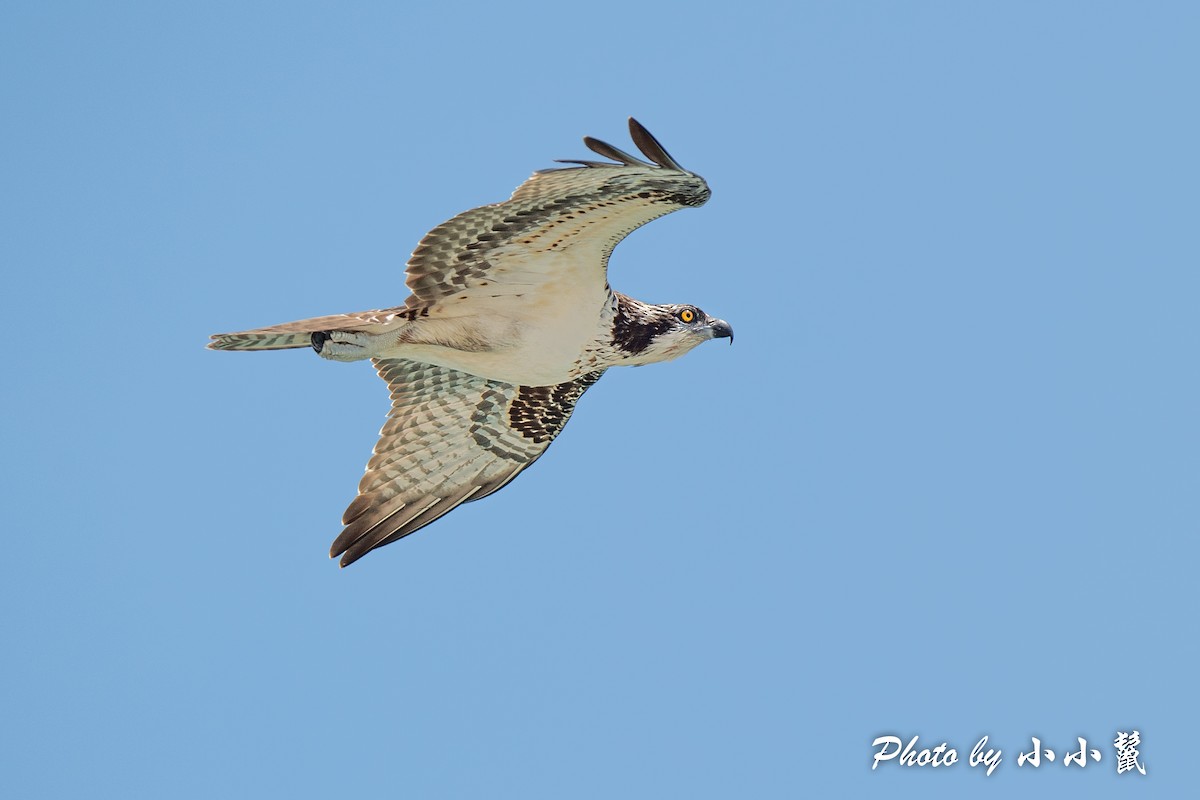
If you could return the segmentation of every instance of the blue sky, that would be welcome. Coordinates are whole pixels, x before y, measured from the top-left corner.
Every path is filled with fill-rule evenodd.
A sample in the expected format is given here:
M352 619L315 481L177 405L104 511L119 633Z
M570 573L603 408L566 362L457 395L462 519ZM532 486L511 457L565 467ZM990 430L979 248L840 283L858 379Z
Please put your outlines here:
M5 672L0 698L0 790L9 797L437 797L1176 796L1193 781L1197 659L1195 561L1200 441L1196 314L1200 292L1197 8L1191 4L1076 3L514 4L407 9L401 4L8 4L0 12L0 256L7 335L0 472L9 563L0 590ZM460 210L503 199L533 170L585 155L585 133L625 147L630 114L712 185L712 201L639 230L614 253L612 285L645 301L694 303L735 325L736 345L707 344L676 363L608 372L545 458L504 491L342 571L324 556L387 410L386 391L368 365L327 363L308 352L229 354L203 350L208 334L403 302L402 264L422 233ZM870 765L877 735L955 746L961 763L941 770ZM1114 733L1137 728L1148 775L1115 775ZM965 763L983 734L1003 757L991 778ZM1015 763L1035 735L1061 756L1035 770ZM1104 756L1081 771L1060 765L1081 735Z

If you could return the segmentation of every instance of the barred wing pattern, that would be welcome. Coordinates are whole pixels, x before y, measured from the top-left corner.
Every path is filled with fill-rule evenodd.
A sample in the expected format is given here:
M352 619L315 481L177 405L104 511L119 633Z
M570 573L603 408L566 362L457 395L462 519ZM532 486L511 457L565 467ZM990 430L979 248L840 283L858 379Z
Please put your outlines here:
M591 150L615 162L565 161L576 166L539 171L518 188L508 201L467 211L434 228L419 243L407 265L407 284L412 293L406 304L410 310L425 308L452 296L477 293L495 296L524 293L552 278L554 261L543 258L560 252L596 265L595 279L600 287L607 288L607 261L614 247L634 229L680 208L703 205L711 194L703 178L683 169L645 128L630 118L631 137L650 162L644 161L601 141L586 137L584 141Z
M382 309L355 313L329 315L276 325L258 329L226 334L213 334L207 348L215 350L267 350L290 349L311 346L311 334L318 331L339 330L367 330L388 324L398 317L401 309Z
M373 549L391 543L438 519L464 502L477 500L500 489L541 456L566 424L580 396L602 376L603 369L560 385L540 387L519 386L485 379L455 370L401 359L375 360L375 367L391 391L392 408L359 487L359 494L342 516L345 527L331 548L331 557L342 556L340 564L345 567Z

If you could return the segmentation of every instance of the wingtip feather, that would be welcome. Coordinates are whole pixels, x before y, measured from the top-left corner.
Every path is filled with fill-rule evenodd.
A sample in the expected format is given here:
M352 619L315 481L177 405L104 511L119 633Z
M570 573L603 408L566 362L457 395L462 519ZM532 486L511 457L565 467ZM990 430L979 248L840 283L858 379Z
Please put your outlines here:
M588 168L598 168L622 166L631 167L656 167L683 172L687 172L666 150L662 145L644 126L631 116L628 119L631 136L636 146L650 161L643 160L602 140L589 136L583 137L583 142L590 150L616 163L577 159L558 159L556 162ZM539 170L538 173L559 171L566 168Z
M661 144L644 126L631 116L629 120L629 126L631 137L641 152L657 165L664 168L680 171L686 171L678 162L674 160Z
M585 145L594 152L621 164L627 166L651 166L651 165L608 143L586 135L583 139Z

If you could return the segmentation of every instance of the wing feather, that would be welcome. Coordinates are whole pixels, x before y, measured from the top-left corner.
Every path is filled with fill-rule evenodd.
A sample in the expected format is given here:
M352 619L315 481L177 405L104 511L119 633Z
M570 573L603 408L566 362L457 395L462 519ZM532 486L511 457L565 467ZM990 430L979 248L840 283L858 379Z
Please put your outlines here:
M653 165L635 157L606 142L586 135L583 140L587 147L598 154L629 167L649 167Z
M436 520L462 503L481 498L502 488L542 455L567 422L579 397L601 376L602 370L558 386L526 387L488 380L447 368L400 359L375 360L376 369L389 386L393 405L359 488L359 494L343 516L344 529L332 545L331 557L340 557L343 566Z
M606 265L613 248L631 231L659 217L685 207L700 206L711 194L703 178L682 168L644 127L630 118L630 132L635 143L653 163L643 161L607 143L588 137L583 140L590 149L616 163L589 160L564 162L577 165L535 172L507 201L467 211L434 228L419 243L407 264L408 308L424 308L456 296L477 294L496 295L531 292L553 279L558 263L553 256L567 252L596 266L594 280L601 289L607 285Z
M669 154L657 139L643 126L631 117L630 126L631 137L641 152L662 168L674 170L679 170L683 169Z

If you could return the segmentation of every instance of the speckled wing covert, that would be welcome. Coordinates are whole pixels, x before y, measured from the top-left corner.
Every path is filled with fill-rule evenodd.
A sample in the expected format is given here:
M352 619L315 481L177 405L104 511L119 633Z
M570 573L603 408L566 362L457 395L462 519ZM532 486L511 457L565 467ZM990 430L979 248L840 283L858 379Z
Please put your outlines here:
M434 228L420 241L407 265L407 284L412 293L405 306L410 309L426 308L450 296L480 292L494 296L523 293L553 277L553 271L541 266L546 255L570 251L572 258L590 261L596 265L595 279L604 287L607 283L607 263L614 246L634 229L680 208L704 205L711 193L704 179L682 168L641 124L630 117L629 124L632 139L650 163L601 141L585 136L584 143L596 153L617 162L565 160L560 162L577 166L539 171L521 185L508 201L467 211Z
M394 542L441 517L464 502L480 499L502 488L543 454L565 425L581 395L602 376L602 370L556 386L525 387L484 379L459 371L401 359L374 360L374 365L389 387L393 405L359 486L359 494L343 514L344 529L331 547L331 557L341 556L341 566L349 565L373 549Z

